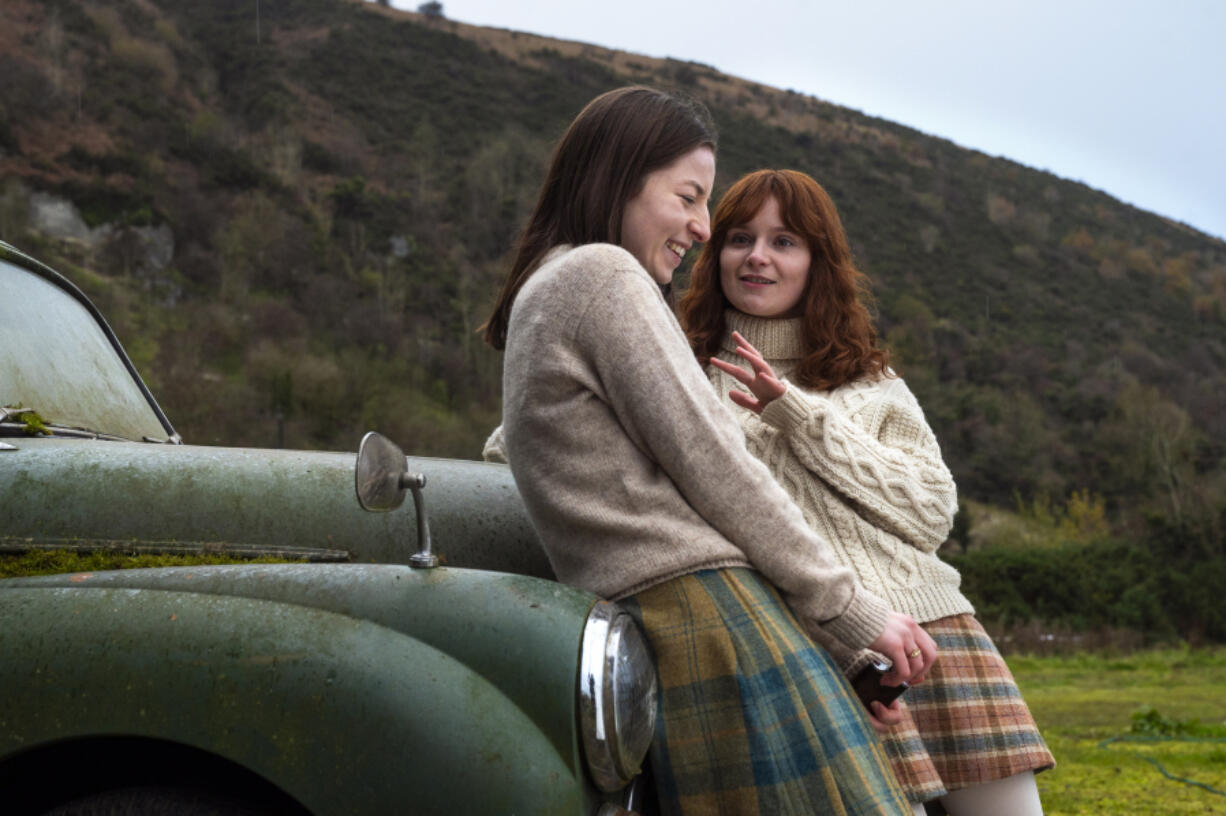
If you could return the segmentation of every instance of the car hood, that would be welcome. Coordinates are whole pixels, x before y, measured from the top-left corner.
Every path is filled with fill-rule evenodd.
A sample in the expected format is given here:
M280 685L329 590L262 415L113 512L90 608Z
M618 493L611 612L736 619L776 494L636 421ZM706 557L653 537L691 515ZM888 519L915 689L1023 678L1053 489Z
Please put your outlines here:
M0 452L0 549L15 550L38 548L109 549L160 552L213 552L404 565L417 548L416 517L412 501L389 513L369 513L358 507L354 487L355 454L152 444L78 439L8 438L14 449ZM436 551L443 565L497 570L547 578L554 577L506 466L466 461L409 457L409 469L427 476L424 499Z

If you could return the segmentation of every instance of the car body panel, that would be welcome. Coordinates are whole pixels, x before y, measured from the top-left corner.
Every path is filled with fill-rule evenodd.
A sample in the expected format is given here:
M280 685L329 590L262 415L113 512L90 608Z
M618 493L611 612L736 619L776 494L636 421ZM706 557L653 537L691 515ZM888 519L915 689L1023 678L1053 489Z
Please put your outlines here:
M0 666L0 686L8 690L0 714L0 758L55 741L119 734L183 743L223 756L263 776L315 813L386 813L390 801L412 801L414 813L582 813L583 771L575 736L573 666L590 597L556 584L475 571L358 565L254 565L129 571L10 580L0 595L0 652L24 658Z
M133 443L120 441L19 437L6 440L16 449L0 452L0 548L126 549L139 551L248 553L375 563L406 563L416 548L415 510L411 501L392 513L363 512L354 496L354 454ZM484 463L409 457L409 469L428 473L425 503L441 564L554 577L507 467Z

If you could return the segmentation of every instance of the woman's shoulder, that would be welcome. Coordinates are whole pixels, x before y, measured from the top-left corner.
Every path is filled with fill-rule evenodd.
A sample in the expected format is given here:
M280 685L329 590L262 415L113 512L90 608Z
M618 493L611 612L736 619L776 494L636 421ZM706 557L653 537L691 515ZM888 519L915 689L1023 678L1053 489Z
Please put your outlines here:
M580 245L556 247L547 254L542 267L554 265L567 271L580 269L590 275L607 274L611 275L629 272L641 272L645 275L645 271L629 251L620 246L607 243L593 243Z
M856 392L873 395L885 395L900 392L910 393L903 378L891 368L887 367L883 372L874 371L866 373L833 390L835 391Z
M555 258L558 264L557 277L566 280L568 286L584 293L581 297L587 297L602 292L637 302L660 299L659 287L634 256L621 246L605 243L592 243L569 248L565 253Z
M878 377L876 387L885 398L903 405L918 407L918 402L915 396L906 383L905 379L891 369L887 368L885 374Z
M525 283L517 299L552 304L562 301L572 305L590 301L600 293L611 288L617 288L623 292L633 288L641 288L649 295L651 287L642 284L652 282L630 252L618 246L610 244L586 244L577 246L563 245L555 247L545 254L536 270Z
M927 421L921 406L903 378L888 370L884 376L880 375L859 379L841 389L840 398L845 410L863 425L871 429L877 429L875 433L911 440L919 439L927 433Z
M879 408L887 404L909 405L916 401L903 379L890 368L882 373L870 373L830 390L826 395L831 399L842 403L846 409L853 411L871 408Z

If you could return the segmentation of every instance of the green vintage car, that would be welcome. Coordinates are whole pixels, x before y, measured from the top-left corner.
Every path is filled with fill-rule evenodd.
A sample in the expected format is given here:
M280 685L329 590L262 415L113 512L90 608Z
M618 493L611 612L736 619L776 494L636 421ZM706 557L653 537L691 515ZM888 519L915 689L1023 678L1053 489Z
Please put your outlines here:
M0 241L0 549L7 552L54 549L223 554L236 561L271 555L293 563L246 563L9 578L0 583L0 813L526 814L611 815L650 809L651 785L640 773L654 721L656 677L644 639L632 620L614 605L556 582L505 466L409 457L379 435L367 435L358 454L200 447L183 444L92 303L63 276Z

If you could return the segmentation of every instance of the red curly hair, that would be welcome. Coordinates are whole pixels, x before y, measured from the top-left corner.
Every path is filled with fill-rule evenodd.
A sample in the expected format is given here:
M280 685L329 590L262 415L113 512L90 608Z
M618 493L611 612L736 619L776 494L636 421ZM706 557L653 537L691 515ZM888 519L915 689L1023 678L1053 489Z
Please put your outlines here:
M724 313L730 306L720 284L720 255L730 229L748 223L769 199L776 199L785 226L805 241L811 256L810 274L802 298L805 355L792 378L802 386L817 390L834 388L867 376L891 376L888 351L877 347L877 333L866 303L873 302L866 277L856 269L838 211L824 189L808 175L794 170L759 170L738 180L723 196L713 217L710 240L704 246L692 272L690 284L679 305L680 318L694 353L703 364L718 352L726 329Z

